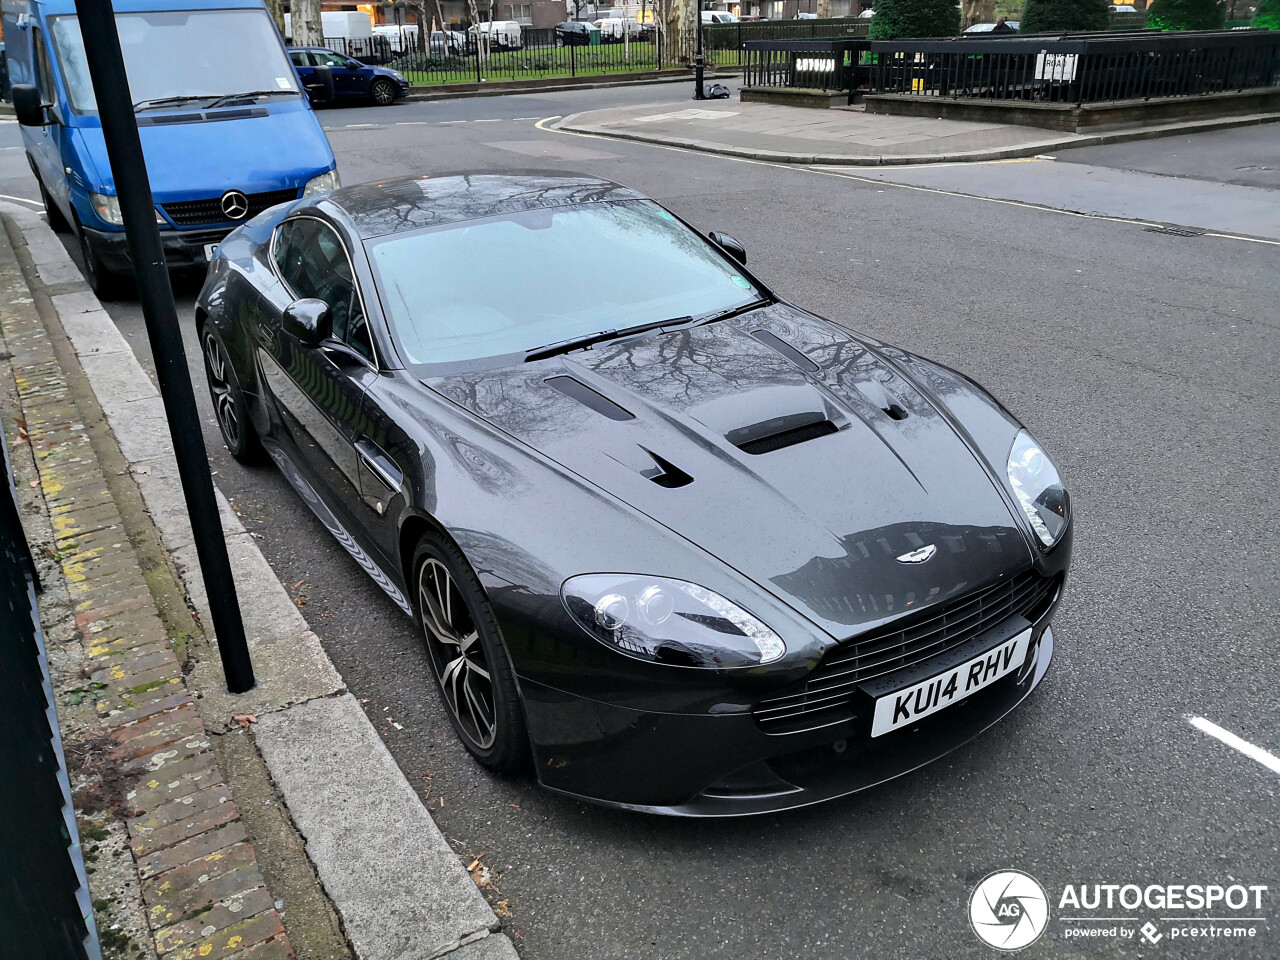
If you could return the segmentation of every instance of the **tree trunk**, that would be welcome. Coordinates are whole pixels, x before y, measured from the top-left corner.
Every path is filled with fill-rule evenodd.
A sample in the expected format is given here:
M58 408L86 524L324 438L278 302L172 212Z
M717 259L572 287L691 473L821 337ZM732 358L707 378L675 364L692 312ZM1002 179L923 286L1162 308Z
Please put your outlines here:
M700 0L668 0L665 12L664 60L674 65L676 62L691 63L695 55L696 37L695 32L697 28L699 15L698 8Z
M323 46L323 33L320 0L291 0L291 25L292 41L294 46Z
M818 18L823 19L827 19L831 18L831 0L818 0L816 13Z
M285 34L285 30L283 4L282 0L266 0L266 6L269 14L275 22L282 36Z

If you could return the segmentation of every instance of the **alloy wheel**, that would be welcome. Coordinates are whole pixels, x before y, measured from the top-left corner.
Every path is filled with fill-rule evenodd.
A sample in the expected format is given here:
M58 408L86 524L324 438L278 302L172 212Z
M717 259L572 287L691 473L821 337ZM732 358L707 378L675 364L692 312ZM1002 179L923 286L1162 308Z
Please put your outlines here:
M447 705L464 735L477 749L486 750L494 745L497 727L491 672L477 628L460 590L444 564L429 556L418 570L418 601L430 655Z
M239 446L241 435L241 428L228 372L227 359L221 345L210 331L204 338L204 350L210 389L217 419L229 448L235 449Z
M384 106L389 105L395 100L395 90L387 81L378 81L373 86L371 93L373 100L379 105Z

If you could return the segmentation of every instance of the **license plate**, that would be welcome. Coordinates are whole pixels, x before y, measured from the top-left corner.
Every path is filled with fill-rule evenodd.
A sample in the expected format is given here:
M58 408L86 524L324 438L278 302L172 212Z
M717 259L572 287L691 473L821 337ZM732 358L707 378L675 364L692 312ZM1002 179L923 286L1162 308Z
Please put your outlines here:
M205 244L203 248L206 261L212 261L215 252L219 244Z
M876 700L871 734L873 738L910 725L987 687L1023 665L1030 641L1032 629L1027 629L999 646L949 670L905 689L893 692Z

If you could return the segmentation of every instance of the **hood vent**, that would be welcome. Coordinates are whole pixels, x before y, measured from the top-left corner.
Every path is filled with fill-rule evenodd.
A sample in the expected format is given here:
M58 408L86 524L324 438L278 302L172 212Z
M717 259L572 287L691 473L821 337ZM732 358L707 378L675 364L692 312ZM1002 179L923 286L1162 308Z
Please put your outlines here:
M838 432L838 426L829 420L823 419L817 421L783 429L750 439L736 440L732 434L727 438L739 448L749 455L762 455ZM735 435L745 431L734 431ZM751 431L756 428L746 428Z
M792 362L801 369L809 373L818 372L819 366L795 348L771 332L763 329L754 331L750 335L755 339Z
M594 411L610 419L617 421L624 421L636 419L633 414L573 377L563 375L546 379L544 383L550 387L575 400Z
M654 469L648 470L642 472L645 477L658 485L668 488L677 488L691 483L694 479L689 475L661 457L646 448L642 448L652 459L655 465Z

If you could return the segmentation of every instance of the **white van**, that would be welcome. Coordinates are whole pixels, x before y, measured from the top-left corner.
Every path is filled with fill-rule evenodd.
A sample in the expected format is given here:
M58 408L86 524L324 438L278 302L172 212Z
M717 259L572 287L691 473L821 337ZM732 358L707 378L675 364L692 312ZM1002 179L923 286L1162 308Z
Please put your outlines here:
M515 50L522 47L521 25L516 21L488 21L471 28L474 37L487 37L491 45L496 48Z
M703 24L737 23L739 18L730 13L722 11L707 11L705 10L700 13Z
M621 42L625 39L638 40L641 32L639 22L630 18L604 18L593 22L592 26L600 31L602 43Z

